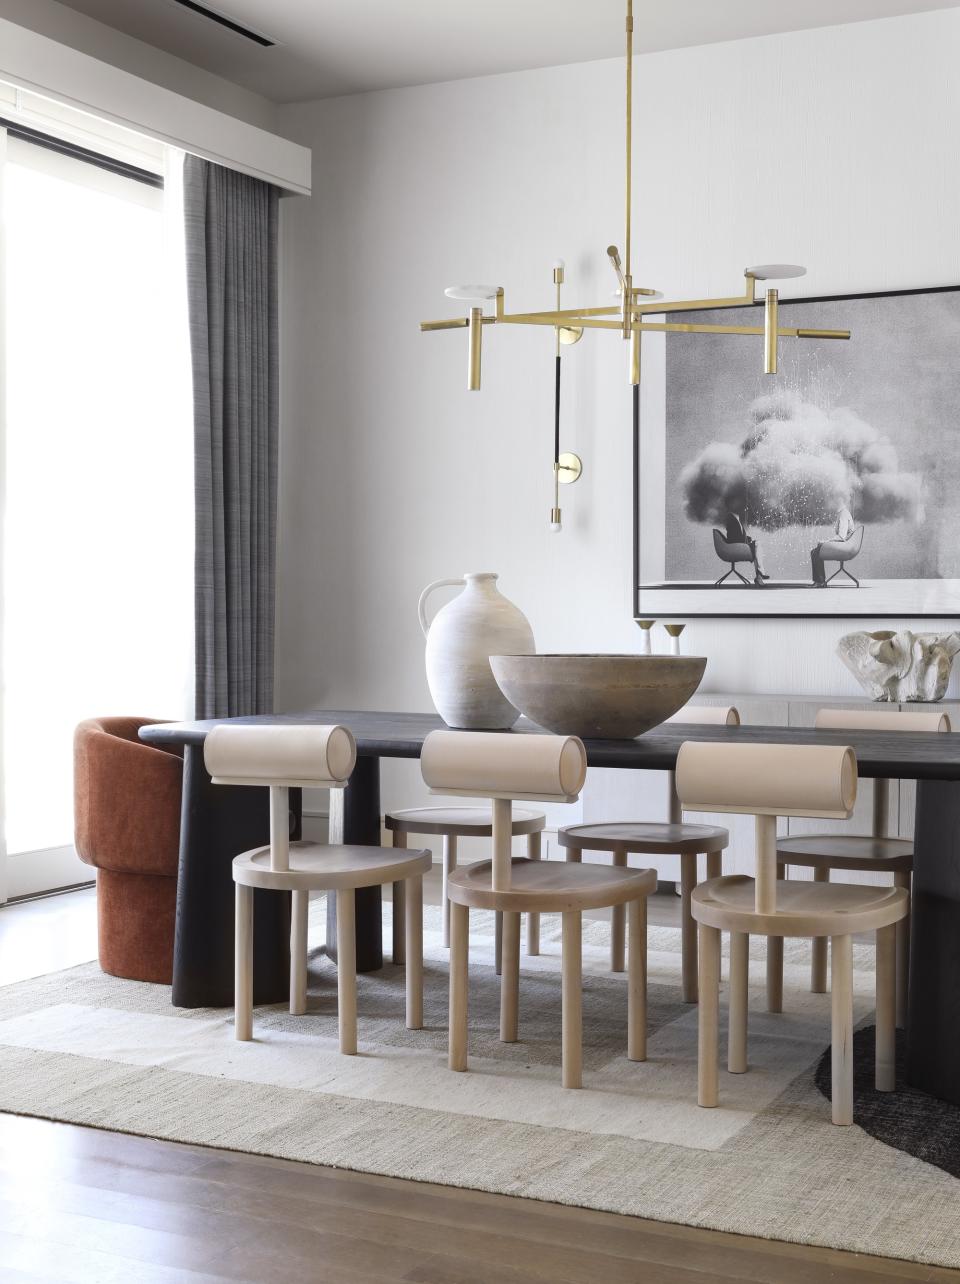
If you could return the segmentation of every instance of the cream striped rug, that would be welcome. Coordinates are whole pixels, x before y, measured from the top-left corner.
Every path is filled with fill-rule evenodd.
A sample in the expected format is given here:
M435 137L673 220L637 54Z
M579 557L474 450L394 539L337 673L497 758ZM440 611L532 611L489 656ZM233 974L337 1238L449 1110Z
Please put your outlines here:
M696 1107L696 1011L679 1000L679 930L650 930L650 1058L643 1065L626 1061L626 980L607 971L607 928L601 921L586 924L584 953L584 1090L564 1092L559 1085L559 919L542 919L542 956L522 961L520 1044L500 1044L491 916L472 914L469 1073L457 1076L445 1069L446 964L436 908L427 909L425 1031L407 1032L403 1025L403 975L391 966L359 979L360 1044L357 1058L338 1054L334 968L320 953L311 958L310 1012L295 1018L279 1007L257 1009L253 1043L235 1042L230 1011L173 1009L166 988L116 980L93 964L0 988L0 1109L127 1132L585 1206L668 1221L960 1267L960 1183L946 1172L874 1139L859 1127L834 1128L814 1073L829 1039L829 996L808 994L808 946L787 942L785 1013L773 1016L763 1011L763 943L753 947L749 1074L721 1077L721 1108L707 1111ZM872 1004L872 949L855 949L857 1019L868 1020ZM311 940L323 940L323 900L311 906Z

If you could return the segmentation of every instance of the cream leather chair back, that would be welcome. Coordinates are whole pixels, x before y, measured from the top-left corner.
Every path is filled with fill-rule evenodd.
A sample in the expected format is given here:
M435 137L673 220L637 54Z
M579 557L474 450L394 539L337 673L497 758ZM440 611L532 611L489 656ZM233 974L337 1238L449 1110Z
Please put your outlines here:
M953 730L949 716L940 710L922 711L895 711L870 709L852 710L822 708L816 713L815 726L817 730L851 730L883 732L902 732L949 733ZM879 778L874 781L872 835L877 838L886 837L889 823L890 780Z
M431 793L491 798L493 802L493 854L492 887L499 891L509 890L511 879L511 806L513 800L576 802L586 777L586 752L582 741L575 737L455 731L435 731L426 738L421 755L421 772Z
M281 872L289 869L289 789L299 787L344 788L356 763L356 745L352 733L343 726L230 724L214 727L204 741L204 763L215 784L263 786L270 787L270 834L271 868Z
M848 746L753 744L728 745L686 742L681 747L676 770L678 795L683 806L691 810L751 814L756 817L757 834L755 902L758 913L773 913L776 909L776 824L778 816L850 819L857 796L857 769L854 751Z

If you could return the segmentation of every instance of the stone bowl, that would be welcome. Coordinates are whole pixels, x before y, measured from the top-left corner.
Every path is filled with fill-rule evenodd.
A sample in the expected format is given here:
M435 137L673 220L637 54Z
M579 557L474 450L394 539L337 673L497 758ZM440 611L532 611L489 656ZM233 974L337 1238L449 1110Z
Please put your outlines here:
M632 739L667 720L688 702L700 684L707 662L703 657L661 655L535 654L531 655L490 655L490 666L497 682L507 699L531 720L548 731L587 738Z

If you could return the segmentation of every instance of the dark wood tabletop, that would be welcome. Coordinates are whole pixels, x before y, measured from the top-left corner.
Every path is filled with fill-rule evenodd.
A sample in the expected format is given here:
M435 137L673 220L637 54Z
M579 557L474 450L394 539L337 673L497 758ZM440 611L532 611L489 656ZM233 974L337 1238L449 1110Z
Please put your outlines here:
M585 740L588 762L591 766L629 769L668 770L674 769L681 744L685 741L752 743L850 745L855 749L860 776L926 780L960 780L960 734L933 734L910 732L817 731L810 728L791 728L780 726L700 727L678 724L661 726L633 740ZM213 727L225 721L246 724L341 724L349 728L356 738L358 754L364 757L419 758L425 737L434 730L447 728L436 714L324 709L281 714L148 725L139 730L144 742L159 744L200 745ZM536 734L542 729L522 717L510 734Z

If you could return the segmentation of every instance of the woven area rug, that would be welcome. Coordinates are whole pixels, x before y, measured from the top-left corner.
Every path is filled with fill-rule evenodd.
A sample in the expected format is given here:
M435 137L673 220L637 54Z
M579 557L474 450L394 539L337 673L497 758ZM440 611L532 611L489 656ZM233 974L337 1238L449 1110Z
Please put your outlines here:
M958 1267L960 1263L960 1183L943 1168L888 1144L858 1126L835 1128L816 1073L829 1039L829 996L808 994L808 946L787 942L785 1013L763 1012L763 945L756 942L751 963L750 1072L721 1076L721 1107L711 1111L696 1107L696 1008L682 1004L679 991L679 930L650 930L650 1058L642 1065L626 1061L626 979L607 972L607 925L586 923L584 953L584 1090L564 1091L559 1084L559 919L543 917L541 957L522 960L521 1043L505 1046L498 1041L498 983L492 965L493 917L472 914L469 1074L446 1070L446 964L436 909L427 909L425 1031L407 1032L403 1025L403 975L391 966L359 980L360 1056L344 1059L337 1051L334 967L320 954L310 957L310 1013L295 1018L279 1007L257 1009L253 1043L235 1042L230 1011L173 1009L166 988L116 980L91 964L0 988L0 1110L186 1142L559 1202L697 1226ZM863 1026L871 1023L872 949L855 947L856 1017ZM324 905L311 906L311 940L322 939ZM915 1095L909 1106L911 1134L924 1131ZM929 1131L937 1130L939 1104L931 1101Z

